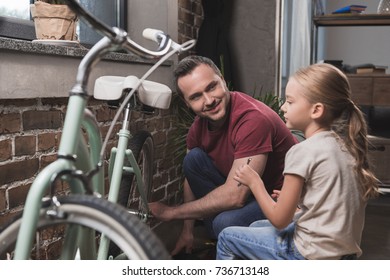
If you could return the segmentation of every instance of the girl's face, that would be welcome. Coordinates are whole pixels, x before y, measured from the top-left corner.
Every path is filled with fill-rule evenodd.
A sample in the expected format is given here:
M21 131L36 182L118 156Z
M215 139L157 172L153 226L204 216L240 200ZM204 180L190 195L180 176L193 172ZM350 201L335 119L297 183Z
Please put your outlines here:
M223 78L216 74L212 68L207 65L201 64L194 69L190 74L189 74L178 79L178 84L183 94L184 99L188 107L196 114L200 117L208 119L212 129L220 127L226 118L227 114L227 109L230 99L230 95Z
M310 124L312 123L311 112L312 114L313 105L307 100L303 94L304 88L293 78L291 78L288 83L286 87L286 100L281 109L284 113L286 125L289 129L299 130L305 132Z

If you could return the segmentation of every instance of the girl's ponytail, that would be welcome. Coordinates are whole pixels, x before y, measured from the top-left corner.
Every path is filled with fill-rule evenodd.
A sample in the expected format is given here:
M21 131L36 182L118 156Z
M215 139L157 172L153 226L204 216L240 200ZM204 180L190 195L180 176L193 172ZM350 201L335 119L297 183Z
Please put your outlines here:
M354 103L351 98L351 91L348 79L344 73L330 64L323 63L321 64L315 64L299 70L292 77L306 89L303 93L308 100L313 104L318 102L324 104L326 113L323 120L338 136L344 142L345 146L354 158L356 162L355 169L358 178L361 183L361 187L360 191L363 198L367 199L377 196L378 192L378 180L370 169L370 165L368 159L368 150L367 125L364 117L361 111Z

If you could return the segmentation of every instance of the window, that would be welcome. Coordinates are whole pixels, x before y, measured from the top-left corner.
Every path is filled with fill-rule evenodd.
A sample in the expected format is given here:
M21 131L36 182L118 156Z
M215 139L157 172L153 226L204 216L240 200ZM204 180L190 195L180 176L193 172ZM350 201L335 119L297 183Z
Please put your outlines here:
M85 7L87 11L94 15L100 20L109 26L118 26L126 30L126 8L127 0L106 0L102 1L90 0L80 0L80 4ZM81 42L85 44L93 44L97 42L101 37L101 35L97 33L88 26L81 20L80 25L79 37Z
M27 20L31 19L30 18L29 8L30 0L3 0L0 4L0 15L10 17L22 19Z
M33 23L30 18L29 5L31 0L2 0L0 4L0 36L8 37L13 38L17 38L31 40L35 39L35 31Z
M31 18L29 5L35 1L33 0L1 0L0 7L0 36L12 38L31 40L35 40L35 32L34 25ZM80 0L80 4L93 14L98 18L110 26L118 26L126 30L126 22L127 0L106 0L102 1L86 0ZM80 22L79 35L80 41L84 44L91 45L98 41L102 37L94 31L83 22Z

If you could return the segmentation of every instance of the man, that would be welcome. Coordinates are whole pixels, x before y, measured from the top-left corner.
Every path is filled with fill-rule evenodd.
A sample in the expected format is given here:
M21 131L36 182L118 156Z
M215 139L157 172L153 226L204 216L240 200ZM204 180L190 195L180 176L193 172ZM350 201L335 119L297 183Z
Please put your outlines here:
M183 229L175 248L172 253L174 255L184 249L188 253L192 250L194 219L204 219L212 238L217 238L220 231L228 226L237 225L248 226L254 221L266 218L246 186L240 186L233 178L235 170L243 164L248 164L260 174L270 194L281 187L283 180L282 174L285 154L296 141L281 119L274 111L264 104L245 94L238 92L230 92L220 71L210 59L199 56L190 56L181 61L174 73L177 90L189 108L197 115L187 135L187 146L188 152L183 163L183 170L185 175L184 188L184 203L178 206L170 207L159 202L151 203L150 208L153 215L160 220L167 221L178 219L185 219Z

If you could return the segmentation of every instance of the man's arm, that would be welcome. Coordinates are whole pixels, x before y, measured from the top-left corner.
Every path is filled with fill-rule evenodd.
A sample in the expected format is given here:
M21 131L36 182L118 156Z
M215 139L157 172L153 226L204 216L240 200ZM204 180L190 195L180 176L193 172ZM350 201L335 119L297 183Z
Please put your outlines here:
M194 223L195 221L192 219L186 219L185 221L184 219L182 231L176 243L175 247L171 253L173 255L175 255L179 253L184 249L186 253L191 253L192 251L193 243L194 239L193 235ZM184 182L183 191L184 203L187 203L192 201L196 199L192 192L189 185L187 180L185 178Z
M225 183L214 190L202 198L195 200L173 207L166 207L163 211L164 213L160 217L165 220L182 219L195 219L208 217L226 210L238 208L242 207L244 205L247 198L250 193L249 189L243 186L238 186L238 182L233 179L236 169L240 166L246 164L249 157L234 160L231 170ZM267 160L267 154L260 154L262 155L251 156L252 159L250 163L251 167L262 176Z

